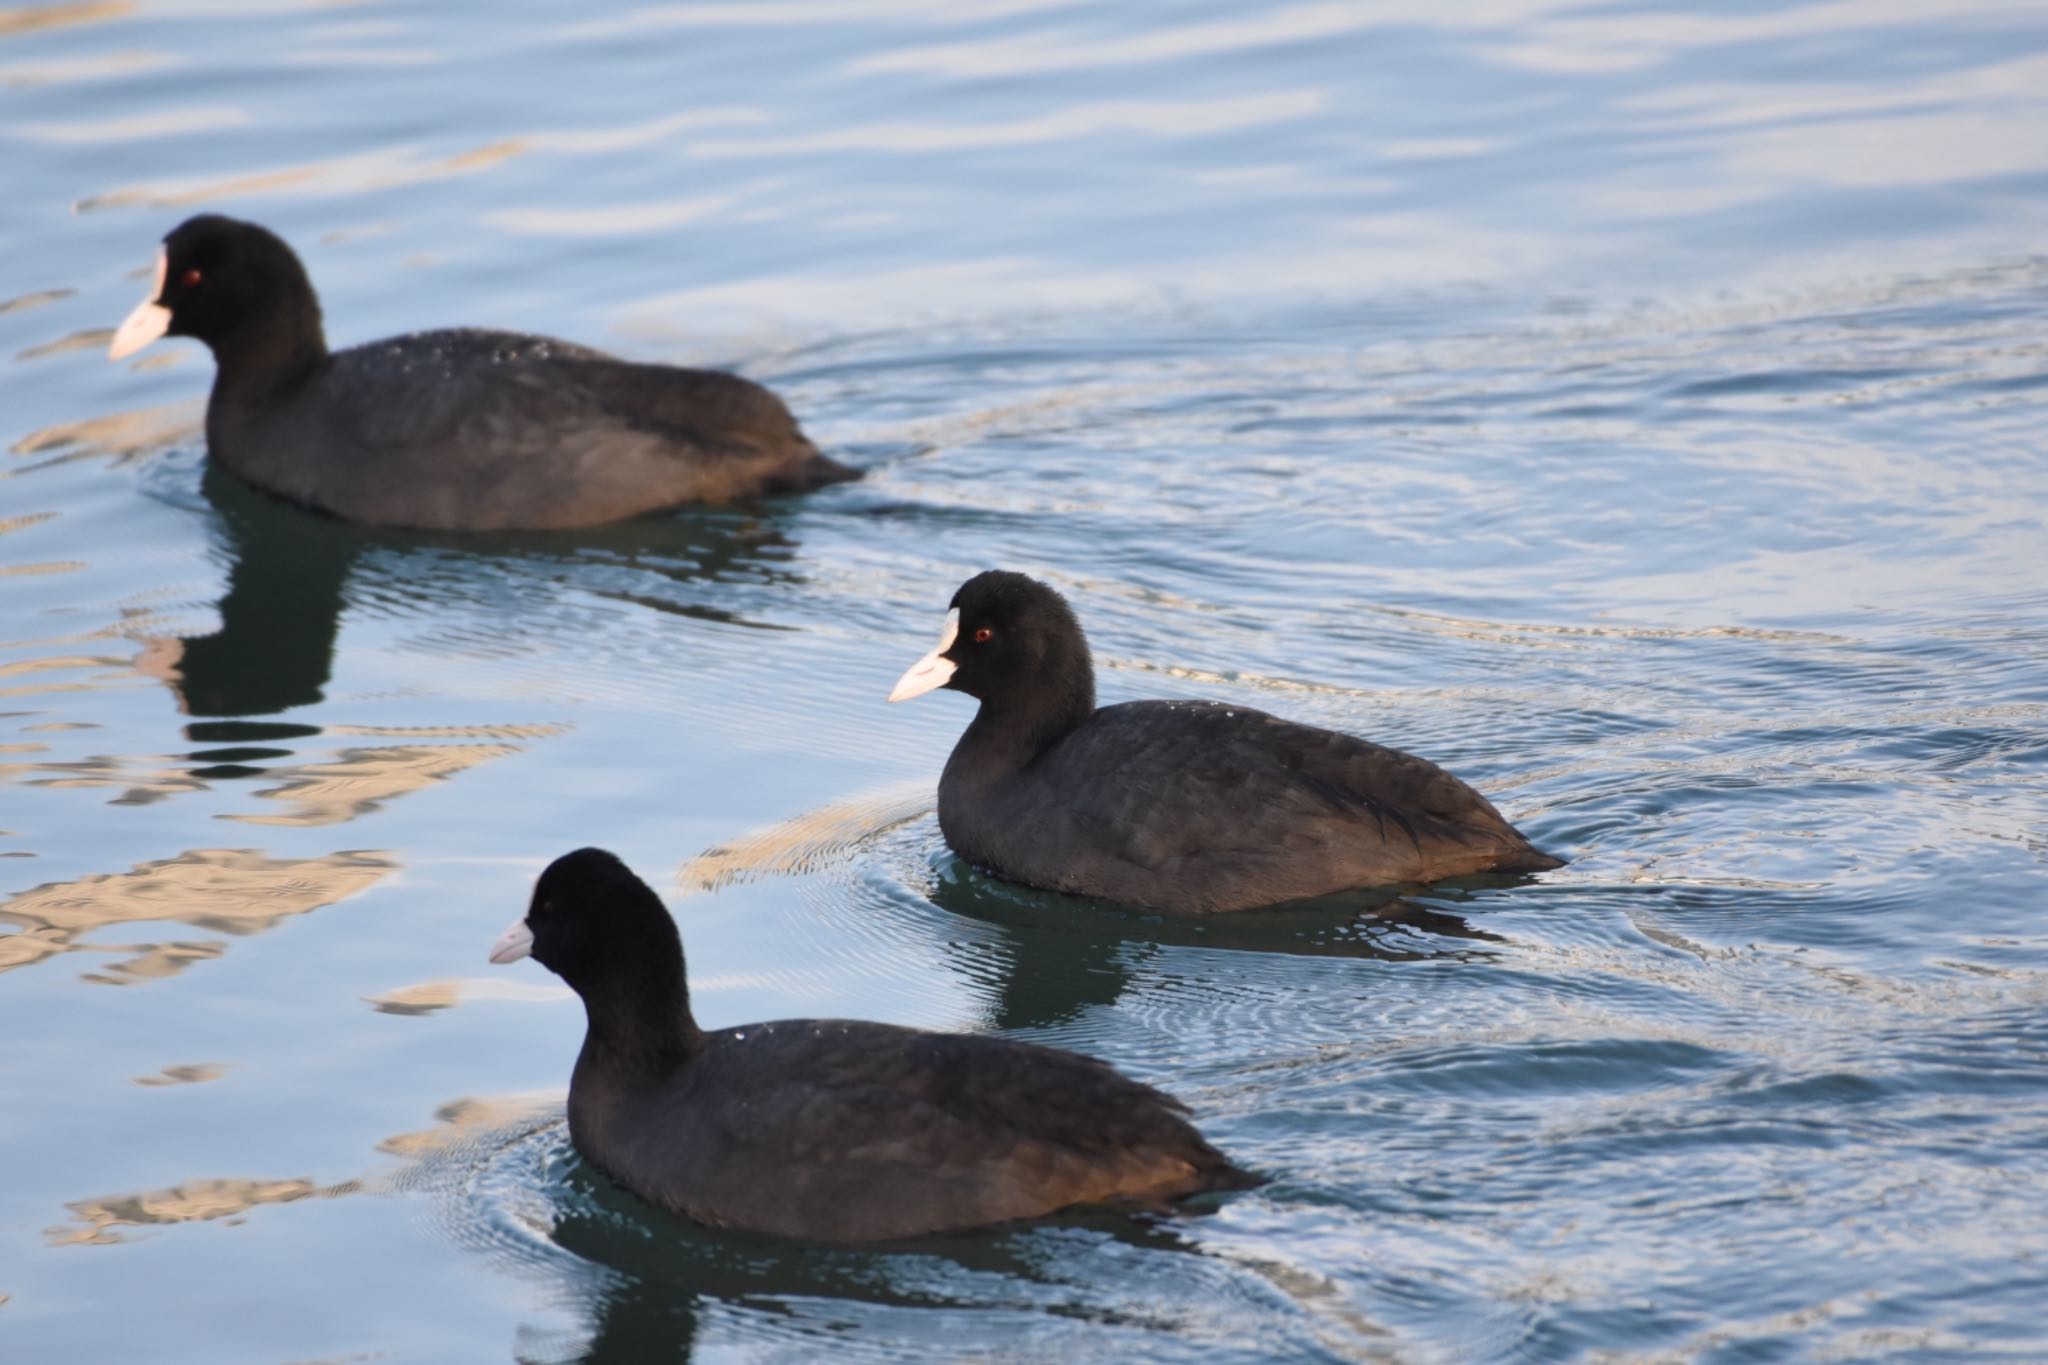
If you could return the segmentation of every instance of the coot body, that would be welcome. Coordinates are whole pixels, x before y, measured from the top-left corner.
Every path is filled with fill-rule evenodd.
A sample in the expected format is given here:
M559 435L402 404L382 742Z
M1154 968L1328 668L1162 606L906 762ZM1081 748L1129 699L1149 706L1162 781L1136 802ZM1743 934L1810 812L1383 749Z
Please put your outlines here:
M939 787L939 823L949 845L970 863L1022 884L1165 911L1221 914L1364 887L1426 882L1480 872L1534 872L1563 865L1536 848L1473 788L1425 759L1329 730L1293 723L1254 709L1195 701L1141 701L1096 708L1091 657L1080 625L1059 593L1021 574L991 571L967 581L954 596L941 644L904 674L891 701L947 686L979 698L980 708L946 763Z
M190 218L164 240L152 293L117 330L109 355L118 360L163 335L193 336L209 345L218 366L205 420L209 452L225 469L272 495L349 520L386 526L463 531L584 527L696 503L807 489L858 475L817 451L777 396L749 380L721 372L626 362L590 348L544 337L474 329L427 331L329 352L316 295L296 253L266 228L215 215Z
M587 848L558 859L538 881L528 913L493 949L494 963L531 955L563 977L584 1000L589 1029L569 1087L569 1125L573 1144L593 1165L644 1199L707 1225L821 1242L848 1243L904 1237L1031 1218L1083 1203L1155 1208L1192 1194L1258 1184L1203 1140L1173 1098L1079 1054L997 1038L937 1033L847 1020L786 1020L703 1033L690 1014L681 945L673 922L652 891L611 854Z

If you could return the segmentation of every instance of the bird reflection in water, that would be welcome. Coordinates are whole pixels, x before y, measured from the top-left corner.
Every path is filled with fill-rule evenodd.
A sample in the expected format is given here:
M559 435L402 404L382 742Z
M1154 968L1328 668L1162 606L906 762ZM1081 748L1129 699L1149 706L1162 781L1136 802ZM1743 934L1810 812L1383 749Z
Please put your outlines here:
M209 467L202 488L216 512L221 551L228 563L227 589L219 604L220 628L206 635L151 641L137 666L170 684L184 713L197 718L268 716L320 701L328 680L349 570L363 549L361 538L339 524L273 504ZM310 726L238 727L193 725L188 735L199 742L286 738L319 732Z
M943 849L935 856L927 896L939 909L996 927L1002 937L986 950L1005 959L976 973L992 981L986 1026L1006 1030L1042 1029L1072 1021L1091 1009L1116 1003L1142 965L1164 948L1189 948L1306 957L1368 958L1396 962L1470 958L1505 940L1458 915L1430 908L1391 890L1364 890L1304 903L1230 915L1178 917L1132 911L1115 905L1034 890L981 873ZM1471 898L1469 889L1441 884L1431 887L1432 897ZM1493 884L1524 879L1494 877Z
M329 686L340 623L353 602L410 609L424 594L460 613L491 617L493 634L548 628L547 622L504 622L497 606L507 575L541 581L551 596L568 569L594 594L684 616L753 624L697 598L702 584L741 575L756 581L794 577L787 564L796 547L771 514L755 509L707 509L576 532L520 532L462 536L380 530L350 525L279 503L209 465L202 483L228 573L216 630L200 635L147 639L135 667L167 684L187 717L189 780L201 786L258 776L286 779L261 795L285 802L290 810L232 817L255 824L319 825L351 820L393 797L520 748L516 741L558 733L558 726L501 724L427 730L404 726L322 726L311 719ZM378 739L482 739L483 744L388 744L347 748L322 760L281 767L307 739L343 733Z

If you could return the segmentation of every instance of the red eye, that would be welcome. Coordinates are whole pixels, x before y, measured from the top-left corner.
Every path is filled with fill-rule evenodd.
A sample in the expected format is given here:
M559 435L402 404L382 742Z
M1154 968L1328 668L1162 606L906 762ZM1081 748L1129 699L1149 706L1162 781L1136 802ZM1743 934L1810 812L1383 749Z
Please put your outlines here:
M973 638L976 643L986 643L992 638L993 633L992 629L985 627L976 629Z
M203 277L201 270L195 267L188 268L182 273L181 281L184 286L189 288L197 286L201 281Z

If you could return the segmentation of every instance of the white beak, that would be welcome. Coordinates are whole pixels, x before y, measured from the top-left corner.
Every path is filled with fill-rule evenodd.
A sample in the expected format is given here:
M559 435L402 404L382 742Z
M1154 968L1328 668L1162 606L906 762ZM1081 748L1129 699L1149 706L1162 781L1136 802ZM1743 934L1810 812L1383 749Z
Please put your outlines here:
M959 628L959 612L956 607L948 610L940 641L937 646L911 666L901 677L888 695L887 700L893 703L913 698L943 686L954 675L956 664L943 656L956 640Z
M171 311L159 302L166 278L167 263L165 250L159 247L154 266L154 281L149 295L131 311L116 330L109 347L108 356L110 360L122 359L142 349L165 334L171 322Z
M492 964L503 965L518 961L529 956L533 942L533 934L523 918L511 926L496 940L490 951L489 960Z

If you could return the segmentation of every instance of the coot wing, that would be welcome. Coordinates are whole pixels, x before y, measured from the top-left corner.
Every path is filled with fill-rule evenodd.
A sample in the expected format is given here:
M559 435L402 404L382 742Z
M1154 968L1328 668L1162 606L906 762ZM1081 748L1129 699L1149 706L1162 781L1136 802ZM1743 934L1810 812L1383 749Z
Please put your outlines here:
M1291 722L1257 710L1211 702L1147 701L1105 707L1046 752L1030 769L1033 783L1056 788L1070 805L1075 828L1116 846L1119 855L1137 868L1160 869L1195 858L1210 866L1295 867L1312 876L1303 855L1366 845L1383 850L1388 866L1425 863L1441 853L1524 846L1524 842L1485 798L1459 779L1427 760L1342 733Z
M988 1036L927 1032L862 1021L799 1020L741 1027L713 1035L701 1061L746 1069L751 1111L777 1116L775 1127L795 1157L806 1159L846 1150L850 1135L858 1134L864 1148L915 1151L928 1143L958 1154L969 1151L953 1139L930 1139L933 1123L958 1123L978 1135L970 1146L975 1157L995 1156L1021 1140L1043 1141L1086 1153L1114 1151L1148 1143L1173 1143L1194 1136L1184 1120L1185 1106L1167 1094L1122 1075L1105 1062L1071 1052Z
M566 343L475 330L423 333L339 352L312 403L316 408L270 440L294 448L332 431L347 450L322 452L321 460L285 459L258 481L286 495L354 518L403 525L464 528L595 524L691 501L718 501L758 491L757 448L709 436L630 409L617 386L598 382L611 371L648 371ZM664 411L681 412L688 404L677 398Z
M720 371L601 360L594 361L568 360L557 366L615 412L682 433L706 448L728 447L785 454L814 449L787 406L771 390L740 376Z
M633 420L589 387L576 370L621 364L601 352L550 339L475 329L449 329L414 333L335 352L317 388L325 414L362 447L403 452L407 458L461 459L465 451L505 450L507 459L546 448L565 431L614 426Z

